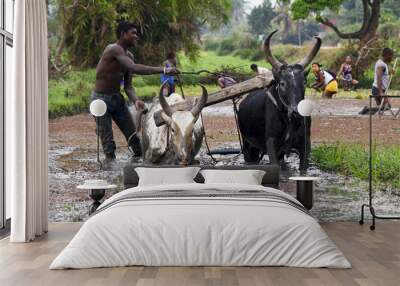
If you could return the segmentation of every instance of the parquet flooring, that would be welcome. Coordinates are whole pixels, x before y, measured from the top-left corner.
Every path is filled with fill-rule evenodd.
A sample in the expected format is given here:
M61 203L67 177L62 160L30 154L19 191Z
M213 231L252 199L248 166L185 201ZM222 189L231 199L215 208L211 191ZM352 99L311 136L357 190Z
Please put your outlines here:
M241 286L286 285L290 286L299 285L343 285L350 286L355 285L368 286L372 285L383 286L400 285L400 221L378 221L376 231L370 231L368 223L362 226L355 222L346 222L328 223L322 225L332 239L343 252L352 264L353 268L348 270L338 269L314 269L279 267L131 267L76 270L48 270L50 263L65 246L77 231L81 225L80 223L52 223L48 234L31 243L25 244L10 244L7 237L0 241L0 286L36 285L69 286L80 285L84 286L97 285L175 286L186 285L210 286L214 285Z

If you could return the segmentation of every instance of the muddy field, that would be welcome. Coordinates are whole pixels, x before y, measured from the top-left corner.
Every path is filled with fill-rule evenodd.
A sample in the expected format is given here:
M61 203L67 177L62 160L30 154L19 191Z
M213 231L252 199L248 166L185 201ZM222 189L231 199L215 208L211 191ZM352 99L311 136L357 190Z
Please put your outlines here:
M117 145L117 162L111 171L99 170L99 166L96 161L97 155L97 139L95 133L95 122L89 114L83 114L51 120L49 124L50 141L49 152L49 220L54 221L78 221L87 219L87 210L91 201L85 191L79 190L75 187L88 179L106 179L110 182L117 184L119 188L107 193L107 197L122 189L122 167L131 162L130 154L126 146L126 141L115 125L114 132ZM327 100L315 99L316 107L312 116L312 144L344 142L368 143L368 116L358 116L358 111L367 104L367 100L339 99ZM314 207L311 212L322 221L353 220L358 220L361 204L367 200L367 186L351 178L344 178L335 174L323 172L312 166L308 173L322 178L316 185ZM211 148L239 147L232 106L228 103L217 105L204 109L203 113L208 142ZM387 113L382 118L374 117L373 123L374 133L374 139L383 144L400 144L400 118L394 119ZM297 168L298 161L296 156L291 156L287 161L287 166L282 173L281 184L282 190L291 194L295 193L295 184L288 181L288 177L298 173ZM376 196L376 204L379 210L389 213L393 213L399 209L400 203L399 197L380 192ZM222 161L218 164L243 164L243 157L225 156L216 158ZM202 148L199 158L202 164L210 164L211 160ZM400 102L393 102L392 106L400 106Z

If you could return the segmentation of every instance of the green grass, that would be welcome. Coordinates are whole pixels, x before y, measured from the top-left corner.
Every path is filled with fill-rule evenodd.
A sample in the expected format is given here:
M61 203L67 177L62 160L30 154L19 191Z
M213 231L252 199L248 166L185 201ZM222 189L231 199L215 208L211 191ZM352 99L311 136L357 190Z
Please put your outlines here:
M255 62L257 65L265 67L270 68L270 66L265 60L257 61L252 61L235 56L231 54L222 56L218 56L215 52L211 51L201 51L198 60L194 63L189 61L189 59L180 54L180 68L184 71L194 71L198 70L205 69L212 71L218 70L224 66L232 66L238 68L243 69L250 72L250 65Z
M366 146L355 144L344 144L339 143L332 145L326 145L326 144L313 148L311 155L311 157L316 166L322 170L340 173L346 176L355 177L361 180L367 181L369 169L368 166L369 163L368 150ZM400 146L383 146L385 147L373 148L373 182L376 184L382 184L392 186L400 190Z
M49 114L50 118L61 116L70 115L86 111L88 108L91 91L95 82L95 69L78 71L72 70L63 78L58 80L52 79L49 82ZM189 59L182 54L179 55L179 66L182 71L195 71L203 69L214 71L220 70L229 67L244 73L250 72L250 64L254 62L231 54L223 56L218 56L216 52L210 51L201 51L199 59L195 62L190 62ZM150 76L135 76L133 79L133 84L139 97L145 100L149 100L155 96L158 92L160 81L160 75L152 75ZM282 46L277 46L273 48L276 55L284 58L289 62L293 62L307 53L308 48L301 48ZM193 85L198 83L199 76L181 75L184 85L184 94L190 96L195 95L199 95L201 92L199 87ZM341 89L337 97L350 98L357 98L362 99L367 98L370 90L359 90L355 92L343 92ZM206 86L209 92L219 89L216 85L210 84ZM260 66L271 68L264 60L259 61L254 61ZM320 56L322 58L329 55L332 51L323 49ZM320 96L320 94L307 88L306 95L315 95ZM207 74L202 74L204 78ZM176 91L180 92L179 87Z
M354 91L344 91L343 89L339 88L339 92L335 95L335 98L352 99L357 99L361 100L364 99L368 99L369 94L370 96L371 90L369 89L358 89ZM321 97L322 95L322 91L317 91L311 88L307 88L306 91L306 97Z

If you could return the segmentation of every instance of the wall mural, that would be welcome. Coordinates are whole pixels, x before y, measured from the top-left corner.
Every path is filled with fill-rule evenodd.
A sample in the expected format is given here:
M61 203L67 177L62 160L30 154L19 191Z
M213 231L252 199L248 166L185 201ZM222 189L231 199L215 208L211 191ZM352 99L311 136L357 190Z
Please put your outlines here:
M160 22L137 16L117 17L109 9L126 14L130 8L122 5L110 8L78 5L80 1L50 2L48 23L49 39L49 111L50 121L49 180L50 194L49 217L50 221L79 221L88 219L88 207L93 203L86 190L76 188L89 180L99 180L118 187L106 191L100 201L124 189L123 167L145 165L222 166L279 165L279 188L295 198L301 184L304 189L308 183L299 183L298 177L312 177L312 214L322 221L359 220L361 204L368 201L368 122L368 95L375 94L377 99L372 105L374 134L374 169L372 182L376 190L375 196L381 210L387 213L395 213L398 203L393 195L399 193L399 158L398 113L399 99L386 100L384 93L395 95L400 87L396 56L392 53L400 44L389 35L398 35L398 28L382 25L382 30L370 26L377 38L369 38L370 34L357 35L349 45L331 26L346 27L360 19L346 19L356 7L342 6L339 15L326 14L336 20L320 26L310 15L297 15L303 22L296 24L290 17L300 12L272 5L264 20L251 11L248 17L234 20L250 25L247 31L236 31L229 18L231 11L222 9L214 12L215 7L201 7L202 11L211 11L216 18L212 24L220 27L216 31L205 28L196 21L188 23L179 11ZM72 8L79 16L108 15L91 23L100 33L86 33L89 23L81 23L71 14ZM104 102L105 113L96 117L95 99ZM194 15L185 10L188 15L201 18L205 15ZM153 17L159 16L155 5ZM381 4L390 6L390 0ZM259 23L269 23L266 28ZM262 5L253 9L265 9ZM149 1L149 6L158 4Z

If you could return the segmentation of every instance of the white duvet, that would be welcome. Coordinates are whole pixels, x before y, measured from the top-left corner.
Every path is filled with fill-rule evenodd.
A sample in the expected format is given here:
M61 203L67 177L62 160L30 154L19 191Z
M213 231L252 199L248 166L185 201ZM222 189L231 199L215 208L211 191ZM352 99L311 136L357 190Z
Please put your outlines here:
M138 187L125 190L106 200L99 208L99 212L87 220L72 240L51 264L49 269L105 267L136 265L157 266L278 266L350 268L350 264L323 230L315 219L297 207L273 197L281 197L291 202L299 204L295 199L279 190L260 186L231 184L195 184L188 184ZM122 198L153 191L163 192L173 190L207 193L208 191L217 192L263 191L273 199L266 199L255 197L217 197L197 197L183 196L122 200Z

